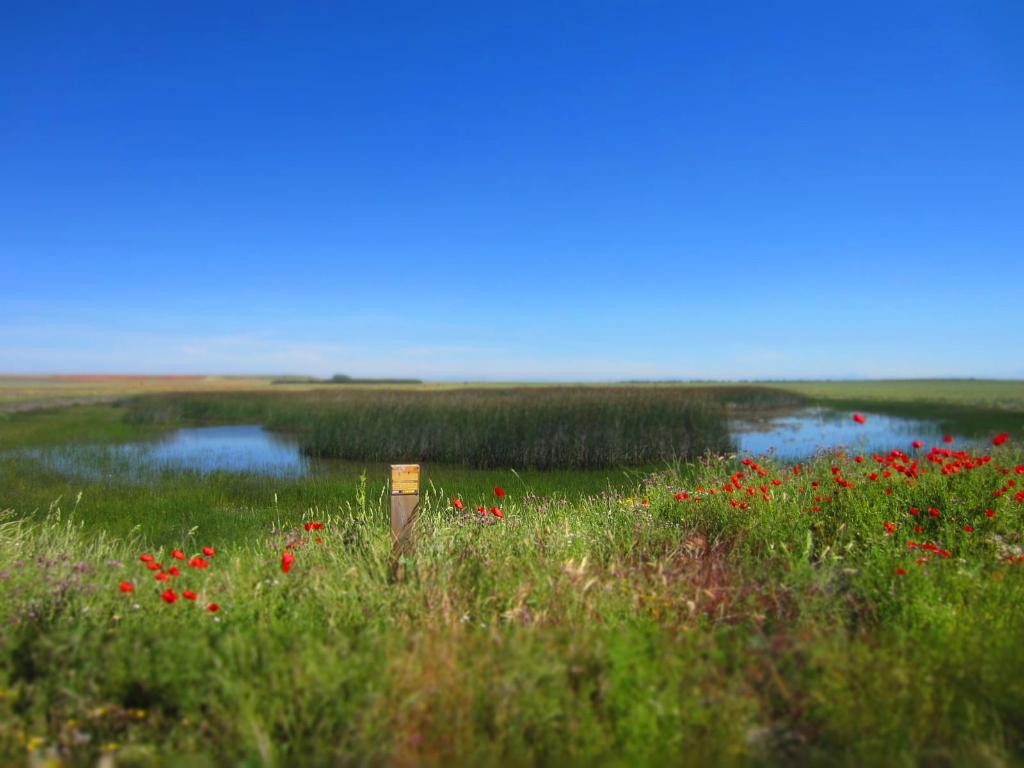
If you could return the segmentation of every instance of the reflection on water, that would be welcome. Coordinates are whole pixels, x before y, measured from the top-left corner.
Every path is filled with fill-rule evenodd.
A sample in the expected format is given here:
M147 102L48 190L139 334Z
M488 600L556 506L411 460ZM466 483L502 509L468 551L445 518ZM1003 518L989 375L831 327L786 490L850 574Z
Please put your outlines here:
M152 446L142 460L159 466L188 468L203 472L216 471L253 471L269 474L304 474L307 468L306 463L302 457L296 440L276 434L256 425L187 428L178 430Z
M179 429L157 439L118 445L74 445L19 451L20 455L29 456L62 473L95 478L104 477L138 478L148 471L187 470L205 474L216 471L245 472L278 476L299 476L309 472L309 462L301 454L296 440L273 433L257 425L240 425Z
M943 434L934 422L864 412L866 423L858 424L852 421L850 413L823 408L807 408L788 415L764 420L738 422L733 425L734 438L740 451L758 455L770 453L785 459L805 458L821 450L847 449L860 452L887 451L896 448L910 452L914 441L921 440L926 450L935 445L943 445ZM955 443L964 448L964 440L958 439Z
M158 439L118 445L71 445L15 451L16 455L32 458L63 474L98 479L138 480L155 471L186 470L204 474L216 471L245 472L285 477L303 476L316 469L327 471L328 462L313 462L302 455L295 439L273 433L257 425L181 428ZM739 451L758 455L772 453L783 459L801 459L822 450L841 448L862 452L886 451L897 448L909 451L914 440L923 440L925 449L942 444L942 435L935 423L865 412L868 421L862 425L855 424L847 413L821 408L808 408L782 416L734 422L733 437ZM963 447L964 441L958 439L955 444Z

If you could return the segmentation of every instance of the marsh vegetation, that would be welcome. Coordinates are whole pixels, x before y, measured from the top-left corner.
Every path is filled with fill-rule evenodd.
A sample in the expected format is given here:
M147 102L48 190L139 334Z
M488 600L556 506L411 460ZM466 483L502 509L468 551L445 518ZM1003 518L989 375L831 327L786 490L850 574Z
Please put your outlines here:
M809 459L783 461L709 452L694 458L665 457L646 466L591 466L550 436L544 456L568 457L573 467L425 465L420 543L402 581L392 580L385 473L376 462L340 461L328 472L281 476L244 471L157 469L139 479L113 464L94 477L63 470L17 450L72 447L82 440L115 447L189 424L262 423L313 443L317 423L384 429L437 424L434 440L466 431L477 446L501 423L516 437L491 456L513 456L565 408L562 423L605 438L597 458L626 457L645 428L669 436L691 422L656 423L673 406L723 418L804 403L758 391L668 393L644 386L632 391L458 392L444 403L393 392L184 394L6 416L0 429L0 758L9 765L47 757L89 766L106 753L120 765L158 765L180 759L209 764L358 763L562 764L1012 763L1024 757L1024 728L1019 717L1024 665L1018 646L1024 627L1024 460L1017 433L973 447L936 441L875 453L825 451ZM608 441L608 424L622 425L627 437ZM442 413L458 427L443 433Z

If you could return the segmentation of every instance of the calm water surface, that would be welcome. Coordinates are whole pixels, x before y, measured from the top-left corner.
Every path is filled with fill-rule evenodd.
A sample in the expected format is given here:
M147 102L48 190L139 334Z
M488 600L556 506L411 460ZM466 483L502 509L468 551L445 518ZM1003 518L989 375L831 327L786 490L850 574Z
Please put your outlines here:
M185 468L202 472L219 471L246 471L277 475L290 475L305 474L308 470L308 460L300 454L298 443L295 439L269 431L258 425L242 425L180 429L153 444L134 444L121 447L130 451L141 451L139 458L144 462L164 467Z
M296 439L271 432L258 425L181 428L157 439L110 446L72 445L17 451L19 455L33 458L62 473L97 478L140 478L148 472L167 470L188 470L204 474L215 471L246 472L284 477L305 475L328 464L313 461L302 455ZM853 424L849 413L820 408L807 408L785 415L733 422L733 436L738 450L753 455L773 454L784 459L803 459L819 451L841 448L859 452L882 451L898 448L909 451L914 440L924 440L926 448L942 443L942 434L934 423L865 412L867 424ZM959 438L954 445L966 447L967 443Z
M738 421L733 424L733 436L739 450L755 455L773 454L786 459L798 459L807 457L821 450L847 449L860 452L887 451L896 448L910 452L914 440L923 440L926 450L934 445L943 445L943 434L934 422L863 412L867 421L861 425L852 421L851 413L822 408L804 408L792 414L761 420ZM971 443L961 438L955 441L955 446L965 447Z
M139 478L148 471L185 470L207 474L214 471L245 472L285 477L305 475L310 471L310 461L300 453L298 442L290 437L271 432L258 425L238 425L178 429L156 439L117 445L70 445L20 451L17 453L36 459L62 473L92 477L117 477Z

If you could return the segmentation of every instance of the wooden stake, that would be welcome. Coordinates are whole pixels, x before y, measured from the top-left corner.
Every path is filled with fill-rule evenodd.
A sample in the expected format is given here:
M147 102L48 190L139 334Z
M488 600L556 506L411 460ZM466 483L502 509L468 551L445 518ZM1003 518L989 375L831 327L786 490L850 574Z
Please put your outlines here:
M399 464L390 466L391 476L391 525L393 553L396 560L402 556L412 554L415 548L419 511L420 467L416 464Z

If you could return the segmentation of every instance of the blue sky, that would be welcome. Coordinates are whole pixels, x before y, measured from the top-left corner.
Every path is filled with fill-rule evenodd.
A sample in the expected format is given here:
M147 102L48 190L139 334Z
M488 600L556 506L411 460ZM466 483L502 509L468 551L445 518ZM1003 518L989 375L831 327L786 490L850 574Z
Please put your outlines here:
M6 2L0 19L0 372L261 372L495 379L752 378L951 375L1024 377L1024 46L1024 5L1019 2L587 2L551 3L378 3Z

